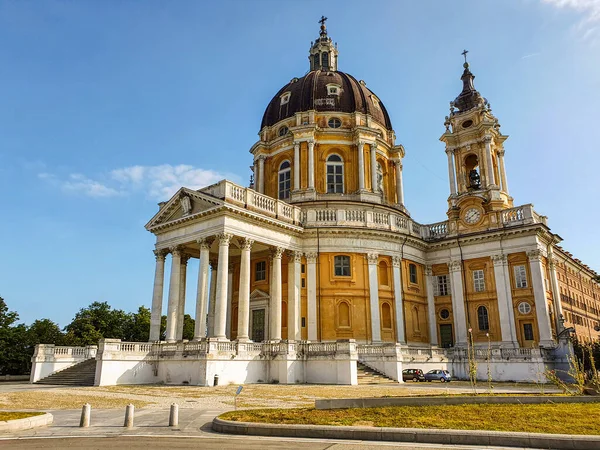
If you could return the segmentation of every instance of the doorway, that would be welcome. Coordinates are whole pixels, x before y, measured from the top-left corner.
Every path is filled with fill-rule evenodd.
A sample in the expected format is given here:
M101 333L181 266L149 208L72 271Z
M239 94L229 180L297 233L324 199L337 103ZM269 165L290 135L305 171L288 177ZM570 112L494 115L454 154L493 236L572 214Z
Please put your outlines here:
M251 340L255 342L263 342L265 339L265 309L253 309L252 312Z
M452 324L439 324L440 332L440 347L445 348L453 347L453 339Z
M531 348L535 346L535 339L533 322L521 322L521 328L520 326L521 336L521 346L524 348Z

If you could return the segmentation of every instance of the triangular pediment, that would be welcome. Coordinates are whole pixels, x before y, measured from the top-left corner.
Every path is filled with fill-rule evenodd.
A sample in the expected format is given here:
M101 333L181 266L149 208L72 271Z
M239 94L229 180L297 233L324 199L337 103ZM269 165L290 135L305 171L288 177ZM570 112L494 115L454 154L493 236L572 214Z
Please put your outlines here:
M223 200L218 199L210 195L182 187L172 196L170 200L161 205L160 209L154 217L146 224L145 229L150 230L155 227L199 214L224 204Z
M268 299L270 298L268 293L259 289L254 289L250 295L250 299L254 300L259 299Z

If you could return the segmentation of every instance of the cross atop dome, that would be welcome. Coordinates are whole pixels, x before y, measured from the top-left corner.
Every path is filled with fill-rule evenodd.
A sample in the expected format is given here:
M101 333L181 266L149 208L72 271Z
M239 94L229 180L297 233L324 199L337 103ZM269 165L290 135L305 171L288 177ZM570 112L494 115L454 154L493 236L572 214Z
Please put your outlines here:
M322 16L318 23L320 23L320 37L313 43L311 43L311 48L309 52L310 70L313 71L317 70L328 71L337 71L337 57L338 53L337 46L328 35L326 25L327 17Z

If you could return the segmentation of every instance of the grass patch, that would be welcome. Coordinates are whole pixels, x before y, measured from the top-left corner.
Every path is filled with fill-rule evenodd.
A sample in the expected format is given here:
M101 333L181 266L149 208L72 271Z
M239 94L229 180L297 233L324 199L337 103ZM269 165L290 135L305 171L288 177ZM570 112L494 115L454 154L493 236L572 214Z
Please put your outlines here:
M81 408L83 404L90 403L93 408L109 409L112 408L123 408L130 403L134 404L137 409L151 403L147 402L125 398L106 397L95 395L70 394L67 392L55 393L47 391L23 391L6 394L0 396L0 408L5 409L10 409L17 408L42 410L53 409L76 409Z
M573 403L573 404L511 405L461 405L390 407L374 408L358 408L334 410L316 410L311 408L299 409L272 409L236 411L223 414L219 418L235 421L283 424L392 427L403 428L423 428L473 430L480 430L561 434L600 435L600 404Z
M0 412L0 421L8 421L22 419L39 415L46 414L42 412Z

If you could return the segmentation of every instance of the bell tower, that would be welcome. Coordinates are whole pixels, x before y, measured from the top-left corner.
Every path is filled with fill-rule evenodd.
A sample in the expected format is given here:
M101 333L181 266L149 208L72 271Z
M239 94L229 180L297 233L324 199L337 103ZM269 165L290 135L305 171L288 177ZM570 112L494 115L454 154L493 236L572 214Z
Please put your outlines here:
M448 216L452 228L457 231L487 228L496 225L491 223L488 213L513 207L513 199L509 195L504 163L504 141L509 137L500 133L500 125L497 118L493 115L489 102L475 89L473 81L475 77L470 71L466 56L468 52L464 50L463 54L465 61L463 65L464 69L462 76L463 89L456 99L450 103L450 114L445 119L446 132L439 138L446 146L450 187Z

